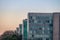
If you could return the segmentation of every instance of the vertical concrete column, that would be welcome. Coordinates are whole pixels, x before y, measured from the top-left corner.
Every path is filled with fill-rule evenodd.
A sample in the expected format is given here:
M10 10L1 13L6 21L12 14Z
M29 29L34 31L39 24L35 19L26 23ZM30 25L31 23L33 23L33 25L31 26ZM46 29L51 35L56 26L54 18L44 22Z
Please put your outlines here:
M59 40L59 21L60 23L59 18L59 13L54 13L53 16L53 40Z

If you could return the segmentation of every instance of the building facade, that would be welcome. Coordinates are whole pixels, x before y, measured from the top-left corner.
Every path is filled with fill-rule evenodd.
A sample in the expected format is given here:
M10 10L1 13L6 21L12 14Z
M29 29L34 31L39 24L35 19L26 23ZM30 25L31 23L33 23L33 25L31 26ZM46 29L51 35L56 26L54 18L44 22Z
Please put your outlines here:
M53 40L60 40L60 13L53 13Z
M28 40L53 40L53 14L51 13L28 13L28 25L29 29L28 36Z
M26 40L27 40L27 19L23 20L23 39Z

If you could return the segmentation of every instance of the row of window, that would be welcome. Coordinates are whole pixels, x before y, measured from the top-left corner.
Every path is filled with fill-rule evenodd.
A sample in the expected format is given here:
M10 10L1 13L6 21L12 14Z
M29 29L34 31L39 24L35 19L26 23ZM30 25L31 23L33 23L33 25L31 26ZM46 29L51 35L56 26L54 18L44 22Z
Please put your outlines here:
M29 23L47 23L51 24L53 22L50 20L29 20Z
M42 18L48 19L52 19L52 16L29 16L29 19L44 19Z
M30 26L29 29L30 29L33 30L31 29L35 30L39 29L40 30L52 30L53 29L53 25L51 24L44 26L42 25L38 26L40 25L36 26Z
M53 31L49 31L46 30L42 31L32 31L34 32L30 31L30 34L36 34L43 35L44 34L49 35L53 34Z
M52 30L54 28L50 26L51 27L45 26L43 27L30 27L29 30Z
M34 38L32 39L28 39L31 40L52 40L52 38ZM33 35L32 34L32 36L33 36Z

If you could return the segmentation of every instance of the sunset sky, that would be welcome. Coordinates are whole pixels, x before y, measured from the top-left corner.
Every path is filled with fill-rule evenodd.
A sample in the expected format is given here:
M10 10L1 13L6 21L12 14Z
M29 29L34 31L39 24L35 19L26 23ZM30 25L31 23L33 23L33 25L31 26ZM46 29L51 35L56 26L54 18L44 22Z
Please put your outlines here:
M26 18L27 18L28 11L29 12L60 12L60 0L0 0L0 33L1 35L4 31L9 30L15 30L16 28L17 27L18 27L21 22L22 24L22 20Z

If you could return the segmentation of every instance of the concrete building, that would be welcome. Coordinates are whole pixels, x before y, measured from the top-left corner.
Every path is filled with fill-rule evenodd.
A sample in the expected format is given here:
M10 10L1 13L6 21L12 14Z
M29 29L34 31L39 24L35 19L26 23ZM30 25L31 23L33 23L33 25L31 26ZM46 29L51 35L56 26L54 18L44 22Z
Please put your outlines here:
M23 22L23 39L26 40L27 40L27 19L24 19Z
M28 40L53 40L53 14L51 13L28 13L28 24L29 28L28 33Z
M53 13L53 40L60 40L60 13Z

